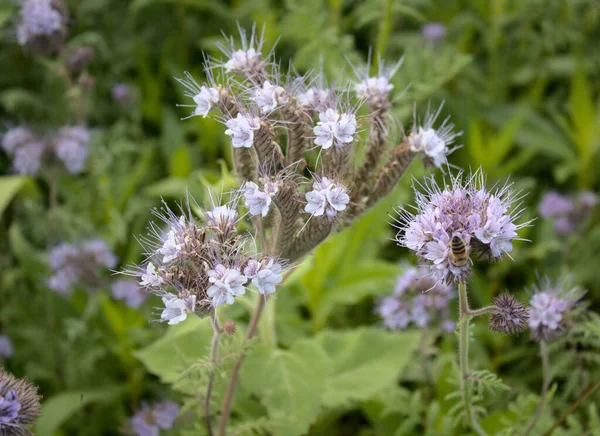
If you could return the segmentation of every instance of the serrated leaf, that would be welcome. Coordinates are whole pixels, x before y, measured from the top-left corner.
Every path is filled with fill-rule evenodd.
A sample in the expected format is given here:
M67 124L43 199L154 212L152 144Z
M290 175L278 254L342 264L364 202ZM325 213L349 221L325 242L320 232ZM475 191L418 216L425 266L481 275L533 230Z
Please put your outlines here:
M353 401L366 401L390 385L394 384L411 357L418 344L419 336L417 332L389 332L374 328L363 328L352 331L338 332L326 332L318 336L317 340L323 347L332 364L331 375L328 379L323 404L331 408L341 407Z

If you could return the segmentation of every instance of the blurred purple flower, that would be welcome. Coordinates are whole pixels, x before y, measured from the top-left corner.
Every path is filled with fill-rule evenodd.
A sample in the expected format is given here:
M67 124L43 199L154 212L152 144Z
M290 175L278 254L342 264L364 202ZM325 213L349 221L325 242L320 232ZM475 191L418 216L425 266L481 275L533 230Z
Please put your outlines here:
M7 358L11 357L14 351L11 340L10 339L7 335L0 335L0 357Z
M561 195L554 191L549 191L544 197L541 202L539 206L539 211L540 215L544 218L553 217L561 215L568 214L572 211L574 206L572 201L566 197Z
M180 410L178 405L169 401L164 401L155 404L151 407L145 403L141 409L136 412L130 421L131 426L134 433L139 436L158 436L161 429L171 429L178 415Z
M132 91L129 85L122 83L117 83L111 90L112 100L116 103L120 105L126 105L131 102L132 95Z
M84 126L76 126L72 127L64 127L60 129L55 137L53 142L56 155L64 164L68 171L74 174L82 172L88 155L91 136L90 132Z
M421 32L424 39L428 42L435 43L440 41L445 38L447 31L446 26L439 22L431 22L426 24L421 27Z
M147 294L136 280L117 280L112 287L112 292L114 299L123 300L126 305L134 309L139 307L143 303L147 296Z

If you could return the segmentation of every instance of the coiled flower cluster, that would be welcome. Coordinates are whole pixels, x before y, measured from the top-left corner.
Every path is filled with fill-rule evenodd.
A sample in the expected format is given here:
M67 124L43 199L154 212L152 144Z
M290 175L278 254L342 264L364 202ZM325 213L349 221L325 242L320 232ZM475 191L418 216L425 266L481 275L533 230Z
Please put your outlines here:
M551 281L548 277L540 279L539 283L531 287L530 292L532 295L530 302L530 314L529 325L532 331L532 338L537 341L550 341L556 338L562 334L569 328L570 324L571 313L577 303L584 295L585 291L579 287L570 287L568 278L564 278L556 282Z
M26 127L18 127L10 129L2 136L1 148L12 158L14 171L20 174L35 175L45 166L50 166L59 162L69 172L75 174L82 172L89 152L89 145L91 138L90 132L84 126L69 126L61 128L52 135L45 137L36 133Z
M29 428L40 414L40 397L37 392L37 387L22 379L18 379L11 374L1 369L0 370L0 434L4 436L21 436L31 434Z
M512 191L511 184L507 184L491 192L486 191L482 172L478 171L464 179L462 173L451 177L450 185L443 189L439 188L432 176L423 186L425 192L419 192L415 187L417 207L417 214L412 213L403 208L397 208L398 218L396 219L398 231L396 238L398 245L406 247L415 252L430 268L430 272L435 279L447 283L465 281L470 274L471 261L468 257L460 261L456 256L452 241L456 236L461 242L463 255L476 254L483 258L493 261L512 251L512 242L518 238L517 231L530 223L515 224L522 211L515 205L518 195Z
M193 313L202 317L223 304L233 304L236 298L245 294L247 287L251 285L261 294L265 295L274 293L278 284L282 282L282 271L285 263L267 255L257 255L248 249L251 238L240 235L237 231L238 216L237 207L238 198L234 198L228 205L213 205L211 209L203 211L204 219L203 224L198 224L192 215L189 199L176 215L166 204L153 212L167 227L166 231L152 223L148 236L141 239L146 251L146 260L143 265L125 272L139 278L141 286L161 297L164 305L160 316L161 321L176 324L186 319L188 314Z
M141 409L138 410L130 420L130 424L133 434L140 436L159 435L161 430L167 430L172 428L175 421L179 414L180 409L177 404L170 401L163 401L154 404L151 406L147 404L143 404Z
M50 253L49 260L53 273L48 282L50 289L64 296L69 294L76 285L92 291L102 285L103 272L116 266L117 259L103 240L96 239L86 241L80 244L73 244L63 243L53 248Z
M421 328L425 327L433 323L440 326L445 332L453 331L455 324L449 317L449 301L455 297L455 293L452 287L433 281L426 268L410 268L397 278L395 289L393 295L381 299L375 311L383 320L384 326L391 330L402 330L406 328L412 323Z
M265 54L263 37L253 28L250 36L240 27L241 47L231 38L218 46L226 59L207 58L205 68L207 83L200 84L189 74L179 82L186 87L186 96L192 100L190 116L212 116L226 126L225 134L231 138L235 170L241 182L246 205L273 240L271 246L274 254L293 262L316 246L335 229L346 225L390 192L415 157L422 153L425 162L440 166L447 164L446 156L454 149L450 147L456 137L447 119L437 131L432 126L440 110L427 116L424 124L405 137L400 144L394 143L390 113L393 89L392 78L402 61L389 65L382 61L378 75L368 75L368 67L355 67L357 81L340 86L328 85L323 73L313 72L300 76L291 68L289 74L282 74L272 51ZM360 117L357 112L365 103L368 108L366 117ZM362 162L356 169L353 163L359 155L364 155ZM367 127L367 135L360 136L361 127Z

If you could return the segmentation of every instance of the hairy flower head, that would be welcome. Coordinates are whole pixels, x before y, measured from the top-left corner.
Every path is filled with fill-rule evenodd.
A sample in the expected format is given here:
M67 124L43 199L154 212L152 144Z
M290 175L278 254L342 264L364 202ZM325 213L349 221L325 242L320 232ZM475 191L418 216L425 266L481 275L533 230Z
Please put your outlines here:
M1 369L0 370L0 435L5 436L23 436L31 434L29 428L40 414L40 398L37 388L23 379L18 379L11 374Z

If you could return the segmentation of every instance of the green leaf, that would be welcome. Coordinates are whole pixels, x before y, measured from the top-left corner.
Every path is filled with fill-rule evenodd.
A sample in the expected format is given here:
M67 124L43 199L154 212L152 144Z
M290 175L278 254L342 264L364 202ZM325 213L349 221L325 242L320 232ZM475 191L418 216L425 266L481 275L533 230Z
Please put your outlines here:
M13 198L17 193L21 189L28 178L23 176L4 176L0 178L0 215L2 215L4 211Z
M273 429L275 434L290 436L306 434L319 411L322 396L325 390L326 376L331 363L319 345L312 340L306 340L297 343L290 351L275 351L264 365L264 372L262 376L263 390L264 394L262 400L273 422Z
M139 359L151 373L157 375L164 383L173 383L180 379L182 373L198 360L207 356L212 336L212 329L208 319L201 319L191 315L186 321L176 325L169 326L166 334L154 343L134 353L135 357Z
M374 328L362 328L357 330L342 332L325 332L317 337L318 342L322 345L331 362L331 375L327 381L326 391L323 400L323 404L331 408L341 407L353 401L366 401L384 389L395 383L408 362L417 346L419 340L417 332L389 332Z
M119 386L109 386L100 389L64 392L52 397L42 404L42 416L37 420L35 433L39 436L51 436L56 434L62 424L73 415L90 403L104 402L105 403L112 402L116 397L120 395L124 388Z

